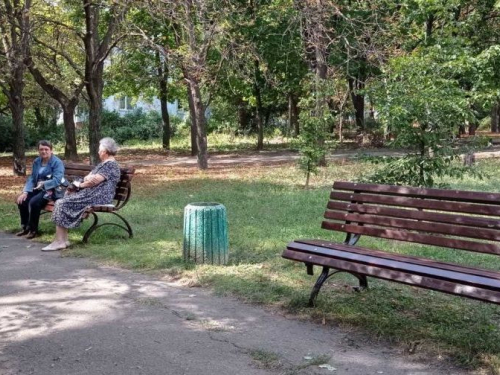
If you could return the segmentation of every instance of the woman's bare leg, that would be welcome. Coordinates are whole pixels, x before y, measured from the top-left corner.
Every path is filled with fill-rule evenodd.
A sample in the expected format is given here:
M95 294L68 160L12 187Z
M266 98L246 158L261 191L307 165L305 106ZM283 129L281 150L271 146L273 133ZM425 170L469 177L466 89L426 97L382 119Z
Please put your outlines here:
M69 229L58 226L56 226L56 233L54 242L56 242L59 244L66 244L68 241L68 230Z

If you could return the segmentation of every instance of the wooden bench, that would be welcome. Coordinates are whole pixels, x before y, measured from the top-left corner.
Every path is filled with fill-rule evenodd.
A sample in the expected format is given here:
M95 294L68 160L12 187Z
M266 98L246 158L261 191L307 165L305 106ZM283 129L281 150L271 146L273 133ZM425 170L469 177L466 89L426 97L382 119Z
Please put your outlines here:
M82 241L86 244L92 233L99 228L106 225L112 225L121 228L127 232L130 239L134 235L131 227L127 220L118 213L127 203L131 195L131 181L136 170L130 166L125 168L120 168L121 176L117 185L113 203L108 205L96 205L87 207L84 217L85 219L92 215L94 221L84 234ZM86 164L72 163L65 163L65 178L70 182L78 178L82 178L88 174L94 167ZM99 220L97 213L109 213L121 219L124 225L109 222L98 224ZM55 201L49 201L44 210L52 213Z
M313 265L322 266L322 271L313 288L308 305L313 306L322 285L331 276L339 272L347 272L359 279L359 286L355 289L368 288L367 276L402 283L493 303L500 304L500 272L462 265L356 246L361 235L488 254L500 255L500 194L481 192L402 187L387 185L335 182L329 200L322 224L322 228L346 233L344 244L319 240L297 240L289 243L282 255L284 258L305 263L308 274L313 275Z

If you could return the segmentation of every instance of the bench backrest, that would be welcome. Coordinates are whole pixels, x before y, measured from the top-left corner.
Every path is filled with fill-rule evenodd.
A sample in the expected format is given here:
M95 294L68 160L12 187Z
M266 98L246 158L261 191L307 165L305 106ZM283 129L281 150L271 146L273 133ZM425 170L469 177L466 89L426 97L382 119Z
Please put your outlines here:
M122 208L128 201L130 197L131 193L131 181L133 177L135 172L135 168L131 167L120 167L121 175L120 179L117 185L113 203L116 209ZM90 165L77 163L65 163L65 176L67 180L71 181L77 178L81 178L87 175L95 167Z
M354 235L364 235L417 243L500 255L500 194L496 193L405 187L386 185L353 183L349 182L335 182L329 200L322 224L322 228L344 232Z

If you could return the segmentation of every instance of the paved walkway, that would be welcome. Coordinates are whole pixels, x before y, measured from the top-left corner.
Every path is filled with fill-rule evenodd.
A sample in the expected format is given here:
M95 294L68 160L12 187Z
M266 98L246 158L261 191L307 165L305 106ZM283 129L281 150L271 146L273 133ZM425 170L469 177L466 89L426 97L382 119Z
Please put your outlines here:
M244 304L229 298L219 298L202 289L181 287L141 274L119 269L98 266L85 259L62 257L59 252L45 253L39 251L43 245L0 232L0 374L101 375L129 374L168 375L326 374L383 374L387 375L418 374L459 374L463 373L434 358L420 359L363 339L340 329L301 322L268 312L258 307ZM308 365L312 362L305 357L317 358L322 355L327 357L323 367Z

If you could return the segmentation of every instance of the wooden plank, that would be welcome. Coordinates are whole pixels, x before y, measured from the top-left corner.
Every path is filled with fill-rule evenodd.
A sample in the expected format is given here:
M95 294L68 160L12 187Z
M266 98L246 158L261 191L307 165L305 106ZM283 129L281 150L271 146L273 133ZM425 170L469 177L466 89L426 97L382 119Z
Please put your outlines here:
M379 214L385 216L405 218L454 224L475 227L481 227L495 229L500 229L500 220L483 217L464 215L457 215L442 213L425 211L421 211L413 208L405 209L382 206L378 206L367 204L360 204L337 201L329 201L327 207L328 209L371 214Z
M378 250L327 241L319 240L305 240L299 239L289 243L288 247L300 250L301 246L296 244L304 244L311 245L315 247L319 247L337 249L342 251L365 255L375 256L381 258L391 259L403 262L428 266L436 268L471 274L500 280L500 271L494 272L496 271L491 270L447 262L404 254L400 254Z
M287 259L303 262L308 262L337 269L356 273L381 279L388 280L428 289L437 290L447 293L490 302L500 304L500 292L496 290L485 289L462 284L445 280L438 280L432 277L416 275L398 270L390 270L371 265L355 263L354 262L319 256L312 256L304 253L286 249L281 256Z
M385 194L398 195L410 197L415 197L450 200L464 202L468 202L485 203L495 205L500 205L500 193L492 193L476 191L467 191L429 188L420 188L378 184L369 184L355 183L343 181L337 181L333 184L333 188L337 190L349 190L361 192L365 192Z
M396 240L401 241L419 243L429 245L466 250L476 252L500 255L500 245L474 241L457 239L417 233L409 232L402 230L393 230L376 228L375 227L336 223L324 221L322 223L322 229L334 230L343 232L370 236Z
M368 214L348 213L333 211L326 211L325 218L334 220L347 221L351 223L372 224L381 227L397 228L442 234L456 236L473 238L497 241L500 240L500 231L481 228L473 228L447 224L419 221Z
M339 259L356 263L371 265L386 269L396 270L422 276L430 276L434 278L456 282L460 282L467 285L472 285L490 289L496 289L500 292L500 280L497 278L492 278L481 275L477 275L425 265L418 264L411 262L399 261L398 259L384 258L379 257L374 254L364 254L354 253L350 251L344 251L332 248L325 248L308 244L293 242L287 245L287 249L304 252L310 255L319 255L323 257Z
M458 213L467 213L494 216L500 216L500 206L496 206L481 204L450 202L395 196L366 194L348 193L333 191L330 196L331 199L343 201L347 201L353 203L373 203L391 206L410 207L414 208L427 209L442 211L450 211Z

